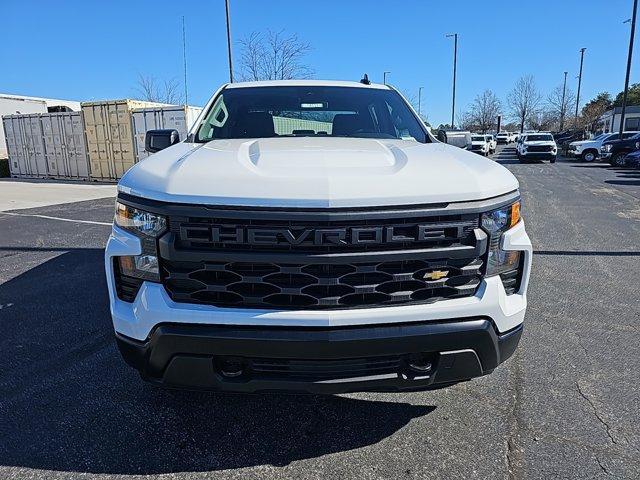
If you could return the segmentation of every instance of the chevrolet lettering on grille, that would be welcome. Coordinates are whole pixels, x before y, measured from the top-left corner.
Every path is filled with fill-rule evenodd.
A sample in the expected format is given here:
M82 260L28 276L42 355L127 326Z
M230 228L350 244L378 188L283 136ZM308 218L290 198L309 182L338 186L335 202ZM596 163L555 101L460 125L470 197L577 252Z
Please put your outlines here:
M383 244L435 241L462 236L462 227L458 225L446 228L430 225L353 227L337 228L275 228L224 226L218 225L182 225L180 229L180 235L183 240L196 243L236 244L257 245L289 245L293 246L312 245L316 246L335 245L350 245Z

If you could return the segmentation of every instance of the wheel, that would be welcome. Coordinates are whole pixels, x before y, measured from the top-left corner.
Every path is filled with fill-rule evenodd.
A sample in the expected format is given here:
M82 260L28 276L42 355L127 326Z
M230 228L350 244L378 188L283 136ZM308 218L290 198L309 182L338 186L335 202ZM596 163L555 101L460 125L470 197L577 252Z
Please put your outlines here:
M592 150L587 150L581 154L581 160L584 162L590 163L596 160L597 156L597 154Z
M552 164L556 163L556 158L555 156L550 159L550 163Z
M624 165L624 156L626 156L622 153L616 153L611 157L610 162L612 166L621 167L625 166Z

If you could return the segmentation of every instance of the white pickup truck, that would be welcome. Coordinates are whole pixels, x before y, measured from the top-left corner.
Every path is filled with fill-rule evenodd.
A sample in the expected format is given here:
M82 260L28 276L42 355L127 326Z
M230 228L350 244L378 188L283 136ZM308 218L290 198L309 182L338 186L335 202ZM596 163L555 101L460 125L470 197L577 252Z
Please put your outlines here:
M525 133L520 135L516 148L519 161L522 163L532 160L549 160L551 164L556 162L557 154L557 146L551 133L543 132Z
M124 359L149 382L172 387L251 392L280 390L331 393L371 390L399 391L436 388L488 374L514 353L523 329L532 251L521 217L518 181L507 169L494 162L435 140L400 93L386 85L305 80L235 83L222 86L212 97L186 138L180 139L174 130L148 131L145 146L153 154L130 169L119 182L114 225L104 254L111 314L117 342Z
M618 140L620 137L619 133L603 133L591 139L571 142L568 147L568 155L574 157L579 158L583 161L588 162L592 162L599 158L601 148L604 142L612 140ZM639 132L623 132L623 139L626 139Z

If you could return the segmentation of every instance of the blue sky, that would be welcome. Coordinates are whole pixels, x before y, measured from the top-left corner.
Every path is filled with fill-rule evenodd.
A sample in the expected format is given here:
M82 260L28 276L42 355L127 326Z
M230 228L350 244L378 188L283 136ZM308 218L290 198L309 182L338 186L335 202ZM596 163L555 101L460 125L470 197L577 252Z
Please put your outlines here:
M541 91L546 94L562 82L564 70L569 72L569 86L576 91L580 47L586 47L581 99L588 100L601 91L619 92L623 87L630 26L621 22L631 16L632 0L565 0L525 2L496 0L420 1L391 2L335 0L308 2L289 0L232 0L232 34L235 42L253 31L269 29L296 33L314 47L307 59L319 79L360 79L365 71L373 81L382 81L382 71L390 71L387 81L407 93L417 96L418 87L423 85L422 110L433 124L450 121L453 40L444 37L447 32L459 32L459 50L457 112L464 110L483 89L492 89L502 101L520 75L533 74ZM189 103L203 105L214 90L228 80L224 0L191 2L147 1L58 1L0 0L3 46L0 50L0 92L81 100L135 97L138 74L182 81L181 15L186 18ZM632 82L640 82L639 50L632 66ZM240 56L237 43L233 51Z

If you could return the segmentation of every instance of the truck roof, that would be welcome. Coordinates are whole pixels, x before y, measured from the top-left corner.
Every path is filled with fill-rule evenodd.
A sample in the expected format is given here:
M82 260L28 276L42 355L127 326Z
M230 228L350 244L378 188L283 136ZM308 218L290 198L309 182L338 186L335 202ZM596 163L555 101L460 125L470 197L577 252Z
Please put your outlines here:
M385 89L390 89L389 85L377 84L373 83L369 84L365 84L355 81L340 81L318 80L270 80L268 81L234 82L234 83L227 84L225 88L236 88L259 87L293 86L319 86L342 87L362 88Z

